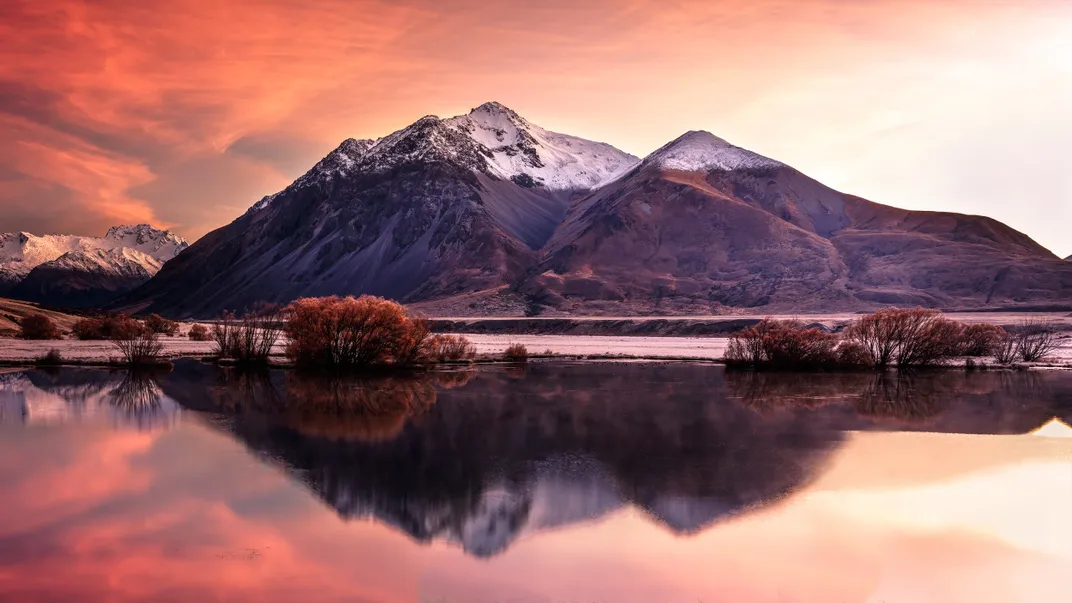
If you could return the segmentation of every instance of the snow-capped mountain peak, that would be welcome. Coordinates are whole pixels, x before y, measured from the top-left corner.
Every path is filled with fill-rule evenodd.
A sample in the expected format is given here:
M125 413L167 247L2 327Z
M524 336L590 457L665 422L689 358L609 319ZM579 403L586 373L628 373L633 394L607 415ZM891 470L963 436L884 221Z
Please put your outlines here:
M652 153L644 162L669 170L692 171L755 169L783 167L781 163L736 146L706 131L690 131Z
M129 226L123 225L110 228L107 232L102 243L98 246L90 243L90 247L96 247L102 249L130 248L157 259L162 263L172 258L188 246L188 241L166 230L161 230L147 224Z
M503 179L510 179L524 186L538 186L552 190L584 190L596 188L637 163L639 159L610 145L552 132L530 122L512 110L496 102L487 102L472 110L469 114L445 120L448 126L465 134L480 147L481 154L487 158L487 171Z
M471 110L468 114L445 119L431 115L423 117L408 126L379 139L348 139L287 189L328 182L359 170L371 173L384 173L401 164L419 161L446 161L503 180L511 180L524 187L541 187L552 191L589 190L598 187L639 162L638 158L608 145L550 131L534 124L499 102L487 102ZM257 211L271 204L279 193L262 198L249 211Z
M117 226L109 229L103 238L72 235L47 235L39 236L23 232L0 234L0 288L7 290L24 280L37 266L75 271L90 271L96 273L111 272L119 276L150 276L156 273L164 263L177 255L189 245L184 239L168 231L158 229L146 224L129 226Z

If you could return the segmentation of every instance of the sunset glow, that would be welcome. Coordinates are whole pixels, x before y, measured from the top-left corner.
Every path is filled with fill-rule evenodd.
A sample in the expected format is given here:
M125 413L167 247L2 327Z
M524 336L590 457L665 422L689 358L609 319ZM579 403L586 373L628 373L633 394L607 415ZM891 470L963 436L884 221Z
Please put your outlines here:
M601 140L641 156L690 129L703 129L787 163L840 190L901 207L987 214L1023 231L1062 256L1072 253L1072 183L1064 148L1072 136L1072 5L1059 0L945 0L676 2L435 2L239 0L223 3L182 0L159 6L102 1L15 2L0 7L0 231L101 233L115 223L153 222L193 239L233 219L262 196L284 187L346 137L380 137L426 114L457 115L487 100L498 100L544 127Z

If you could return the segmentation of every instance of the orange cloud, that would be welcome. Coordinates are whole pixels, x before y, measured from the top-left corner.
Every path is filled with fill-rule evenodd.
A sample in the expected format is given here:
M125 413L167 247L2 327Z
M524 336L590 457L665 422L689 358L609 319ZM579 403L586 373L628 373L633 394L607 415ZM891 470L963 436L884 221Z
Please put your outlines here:
M0 7L0 123L8 134L0 144L7 171L1 170L0 219L8 230L30 224L50 230L74 224L46 214L48 202L85 211L79 222L100 229L115 221L142 219L170 224L191 238L230 220L263 195L275 192L348 136L379 137L427 113L456 114L487 100L499 100L544 126L610 142L642 155L689 129L704 128L787 162L840 189L901 206L981 212L1011 223L1067 255L1072 249L1058 223L1072 221L1067 195L1072 186L1057 155L1072 131L1065 109L1072 101L1072 49L1067 42L1072 6L1052 0L893 0L619 1L565 2L387 1L180 0L161 6L83 0L37 3L21 0ZM976 168L980 139L992 141L1012 158L1030 156L1003 172ZM88 169L29 167L84 161L86 152L96 156ZM235 177L196 178L214 162Z

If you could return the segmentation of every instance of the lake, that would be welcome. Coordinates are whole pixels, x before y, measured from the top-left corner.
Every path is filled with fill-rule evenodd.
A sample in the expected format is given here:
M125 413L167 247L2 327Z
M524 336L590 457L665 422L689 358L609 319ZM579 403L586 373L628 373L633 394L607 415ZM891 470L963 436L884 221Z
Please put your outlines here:
M985 603L1072 602L1072 373L1059 371L924 372L908 374L738 374L713 365L622 363L533 363L526 367L492 366L386 378L324 380L283 371L249 374L184 360L169 372L141 376L96 369L12 370L0 374L0 599L14 601L332 601L469 603Z

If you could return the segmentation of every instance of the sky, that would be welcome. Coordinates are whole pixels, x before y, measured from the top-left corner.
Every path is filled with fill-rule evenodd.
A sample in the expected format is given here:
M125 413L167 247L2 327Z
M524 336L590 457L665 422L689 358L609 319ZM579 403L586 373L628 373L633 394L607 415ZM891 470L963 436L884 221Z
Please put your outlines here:
M102 234L112 224L149 222L192 239L231 221L263 196L283 188L347 137L378 138L426 115L452 116L494 99L546 128L606 142L642 156L689 130L702 129L785 163L841 191L899 207L989 215L1021 230L1062 257L1072 254L1072 169L1067 148L1072 135L1072 3L1065 0L548 0L542 2L471 0L173 0L166 3L132 3L120 0L6 0L0 4L0 232Z

